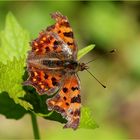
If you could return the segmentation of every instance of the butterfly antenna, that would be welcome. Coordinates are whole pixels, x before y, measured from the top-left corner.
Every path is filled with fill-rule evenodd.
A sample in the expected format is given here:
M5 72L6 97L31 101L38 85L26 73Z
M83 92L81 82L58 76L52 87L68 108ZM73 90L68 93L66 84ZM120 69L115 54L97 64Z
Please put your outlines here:
M85 69L88 73L92 75L92 76L102 87L106 88L106 86L101 83L88 69Z
M116 49L114 49L110 51L96 58L85 63L86 64L90 63L96 60L97 60L97 59L109 54L116 52Z

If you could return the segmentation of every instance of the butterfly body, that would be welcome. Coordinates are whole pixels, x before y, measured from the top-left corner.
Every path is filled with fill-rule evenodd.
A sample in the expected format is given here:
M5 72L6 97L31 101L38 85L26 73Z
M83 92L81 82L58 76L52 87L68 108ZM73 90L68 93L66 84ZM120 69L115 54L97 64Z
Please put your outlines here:
M58 12L52 14L52 18L56 19L56 23L40 33L38 38L32 41L31 44L32 50L29 52L27 60L27 69L29 77L24 83L24 85L30 85L34 87L39 94L43 94L52 95L56 93L54 96L46 101L49 110L53 110L59 113L68 120L64 128L71 128L75 129L78 127L80 119L81 98L80 93L81 88L80 87L80 82L76 72L86 70L87 66L83 63L79 63L77 60L77 46L75 42L73 33L67 18Z
M56 69L60 69L66 71L68 70L68 72L72 71L76 72L77 67L78 69L78 65L77 61L69 60L43 60L42 62L42 66L43 65L50 68L50 69L54 69L52 68Z

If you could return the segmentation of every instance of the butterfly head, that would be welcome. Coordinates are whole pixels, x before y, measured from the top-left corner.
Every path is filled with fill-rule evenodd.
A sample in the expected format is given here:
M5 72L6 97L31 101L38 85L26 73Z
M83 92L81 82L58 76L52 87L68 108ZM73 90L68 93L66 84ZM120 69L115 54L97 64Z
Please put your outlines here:
M78 67L78 71L88 70L86 69L90 68L84 63L79 63Z

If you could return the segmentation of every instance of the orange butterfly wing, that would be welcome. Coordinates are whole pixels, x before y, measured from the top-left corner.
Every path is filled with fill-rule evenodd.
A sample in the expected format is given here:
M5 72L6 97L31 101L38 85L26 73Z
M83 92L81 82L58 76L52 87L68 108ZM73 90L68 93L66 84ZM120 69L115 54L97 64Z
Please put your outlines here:
M69 48L72 50L73 56L72 55L73 59L75 59L76 61L77 56L77 52L78 48L74 38L74 35L71 27L67 17L62 15L60 12L56 12L52 14L51 13L51 17L56 20L56 23L53 25L47 28L47 31L52 31L58 34L60 38L62 38L64 42L68 44Z
M73 56L73 52L66 42L64 42L64 40L56 33L52 31L42 31L38 37L37 39L33 40L31 44L32 48L32 49L29 53L28 60L33 59L46 58L58 58L62 60L67 59L71 59Z
M68 75L65 79L64 84L62 88L59 93L58 93L52 98L47 100L47 103L48 107L50 110L54 110L62 114L63 117L67 119L67 122L64 128L71 128L76 129L78 127L80 118L81 99L80 92L80 85L79 80L77 76L78 75L72 74L74 75Z
M30 85L34 87L39 94L44 94L51 95L55 93L60 89L62 82L63 78L62 71L58 71L46 70L42 70L35 67L30 67L28 71L29 73L29 78L22 84L26 85Z
M65 56L66 53L70 53L71 57L71 59L75 59L76 61L77 55L77 47L76 42L75 42L73 33L72 28L71 28L68 20L67 17L63 16L61 13L57 12L52 14L51 13L52 18L56 20L56 22L54 25L50 26L45 30L47 31L42 31L39 35L37 39L36 39L31 42L32 50L33 55L49 55L49 57L55 57L51 54L56 54L58 55L62 54L60 58L65 58L67 57L63 57L63 55ZM63 47L64 46L66 47Z

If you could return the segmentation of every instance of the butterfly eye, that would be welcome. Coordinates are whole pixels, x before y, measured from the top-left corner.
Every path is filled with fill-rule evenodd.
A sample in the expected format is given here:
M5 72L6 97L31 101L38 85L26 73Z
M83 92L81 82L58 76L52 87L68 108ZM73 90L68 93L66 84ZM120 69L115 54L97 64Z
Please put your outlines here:
M75 61L68 61L64 63L64 66L67 68L71 69L75 69L78 65L79 64Z
M72 64L74 68L78 66L78 63L75 61L73 61Z

